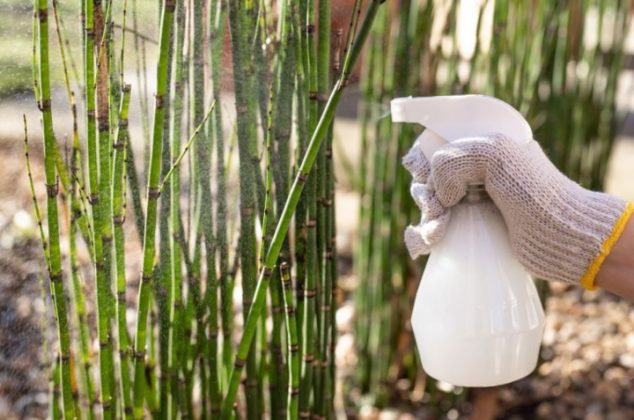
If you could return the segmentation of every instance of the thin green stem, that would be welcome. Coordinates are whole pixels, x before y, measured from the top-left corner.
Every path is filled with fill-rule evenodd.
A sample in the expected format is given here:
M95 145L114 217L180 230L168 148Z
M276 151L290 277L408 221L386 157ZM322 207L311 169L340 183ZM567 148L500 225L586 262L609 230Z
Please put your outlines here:
M60 238L60 225L57 198L59 189L56 168L56 141L53 129L53 122L51 108L51 94L49 60L48 13L47 0L38 0L38 13L39 23L38 27L39 41L39 78L41 91L41 96L38 104L42 114L45 166L45 180L47 192L47 209L49 256L49 280L54 293L54 302L57 319L57 327L60 344L61 376L62 395L64 416L68 418L75 418L75 410L71 386L71 369L70 362L71 356L69 323L63 287L63 280Z
M240 217L241 225L240 248L243 290L243 309L245 314L250 310L257 272L255 227L256 189L258 168L256 118L257 120L257 91L254 85L252 70L252 61L249 54L250 41L253 37L255 28L253 15L255 7L253 0L245 2L229 2L230 27L233 61L237 119L238 141L240 164ZM247 360L246 353L243 360L247 365L246 393L247 397L247 419L258 418L259 402L257 396L258 383L254 344L248 343L252 347ZM228 408L223 408L224 416L231 411L233 404ZM255 319L254 330L257 324ZM227 404L225 399L223 407Z
M168 56L169 45L176 0L164 0L162 10L159 49L159 58L157 66L157 88L152 141L151 158L148 173L147 201L144 234L142 272L138 298L137 321L134 351L134 389L133 394L134 408L133 413L135 418L142 418L145 387L145 365L147 334L147 318L150 302L151 284L154 274L156 222L157 218L161 161L165 112L164 103L164 97L167 93L167 73L169 69Z
M287 343L289 359L287 367L288 373L288 381L289 385L287 407L287 418L290 420L298 419L299 413L298 401L300 382L300 365L297 323L295 313L294 300L292 284L288 263L282 262L280 265L280 277L284 292L284 306L285 308Z
M131 416L132 412L130 377L130 359L132 351L127 326L126 309L127 311L125 264L125 250L124 223L126 219L125 186L125 171L126 145L128 141L128 116L131 85L124 84L121 104L119 112L118 125L113 145L114 151L113 181L112 188L112 208L114 231L117 307L116 314L118 329L119 373L119 392L123 405L123 412L125 417Z

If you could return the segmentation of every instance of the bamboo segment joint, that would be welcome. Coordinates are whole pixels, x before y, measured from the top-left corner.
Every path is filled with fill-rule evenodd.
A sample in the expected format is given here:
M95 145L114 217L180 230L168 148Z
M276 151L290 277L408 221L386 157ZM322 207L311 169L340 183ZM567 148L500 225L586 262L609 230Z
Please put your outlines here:
M53 184L45 184L46 186L47 193L48 197L53 198L54 198L58 195L59 191L59 189L58 182L57 182Z
M158 199L161 193L161 192L160 188L156 188L153 187L149 188L148 189L148 199Z
M42 99L39 104L39 108L42 112L50 110L51 106L51 100L49 99Z
M310 92L309 93L309 98L310 100L314 100L319 102L324 103L328 101L329 95L325 94L321 92L312 91Z
M164 95L162 94L155 94L155 101L156 105L155 105L157 110L163 108L164 104Z
M62 271L61 271L57 273L51 273L49 277L50 277L50 282L53 283L59 282L61 281L63 276Z
M38 11L38 16L39 20L41 23L45 23L47 21L48 15L48 11L46 7L42 8L39 8Z

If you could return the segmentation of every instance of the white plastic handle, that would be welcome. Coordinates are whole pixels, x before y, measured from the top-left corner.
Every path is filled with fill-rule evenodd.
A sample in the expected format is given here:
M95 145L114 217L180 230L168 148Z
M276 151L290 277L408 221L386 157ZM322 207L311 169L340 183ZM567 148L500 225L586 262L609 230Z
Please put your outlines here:
M499 133L520 143L526 143L533 139L532 131L527 121L515 108L498 98L482 95L457 95L449 96L411 97L397 98L391 101L392 122L402 122L417 123L427 128L420 138L420 144L425 155L429 158L437 148L442 145L438 138L451 142L460 138ZM431 145L428 140L432 139Z

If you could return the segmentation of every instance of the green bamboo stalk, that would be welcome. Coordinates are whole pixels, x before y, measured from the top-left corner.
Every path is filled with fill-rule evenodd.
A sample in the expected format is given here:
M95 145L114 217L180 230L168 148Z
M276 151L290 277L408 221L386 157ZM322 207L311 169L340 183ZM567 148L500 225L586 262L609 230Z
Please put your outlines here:
M252 37L255 29L252 15L256 7L253 1L245 2L228 2L235 86L239 156L240 160L240 215L241 225L240 248L243 290L243 313L247 314L251 306L255 283L257 262L256 255L255 222L257 171L257 128L255 124L257 116L257 93L254 83L249 54L249 41ZM259 417L259 403L257 395L258 384L255 347L253 342L249 355L243 359L247 366L246 392L247 418L251 419ZM223 417L231 411L233 404L225 409L226 399L223 405ZM257 322L253 325L255 333Z
M95 392L91 375L92 367L92 359L90 349L90 336L85 304L83 285L79 273L79 268L77 260L77 244L76 240L78 232L79 220L84 216L78 195L77 179L80 172L81 159L76 106L73 95L71 93L71 106L73 117L73 140L70 169L71 173L70 188L70 197L69 246L71 274L75 316L79 333L80 367L85 396L88 400L88 405L85 409L90 420L95 418L94 408L97 396Z
M85 39L84 52L85 80L87 116L87 134L89 198L93 213L93 233L96 280L98 324L99 342L106 346L99 351L100 361L100 384L101 396L100 401L102 405L104 418L112 417L111 392L114 376L112 361L112 353L107 350L111 349L109 333L108 299L110 281L105 276L105 267L103 257L102 206L100 202L100 184L106 185L107 180L102 184L99 178L99 158L100 151L97 140L96 109L95 38L96 34L95 17L95 3L91 0L85 0ZM109 154L109 144L102 147L106 154Z
M299 5L295 4L291 9L295 37L295 55L297 60L296 75L297 88L296 92L297 146L297 162L304 155L307 145L308 134L307 121L307 112L308 92L306 79L307 65L305 61L304 45L306 36L305 26L306 0L302 0ZM296 272L296 285L295 289L297 304L297 319L303 321L303 306L305 275L307 229L306 224L306 197L302 197L298 204L296 212L296 239L295 250ZM302 328L298 329L300 349L302 342Z
M197 319L197 312L200 305L200 288L199 280L201 277L201 251L202 233L196 228L194 229L195 237L193 245L194 250L191 267L188 271L188 286L192 293L188 297L188 304L186 314L185 328L186 342L186 372L184 373L186 380L187 398L189 402L188 411L193 413L194 399L193 389L194 385L194 373L196 370L196 364L199 363L198 356L199 356L197 338L192 333L192 327L202 324L202 320ZM206 407L203 403L201 409L202 413ZM181 248L185 250L186 246ZM201 386L201 395L203 391Z
M220 397L218 367L218 300L214 235L212 199L210 178L211 174L211 167L212 135L205 133L201 141L197 143L196 155L200 171L200 184L202 204L201 213L201 225L205 249L206 265L206 290L205 302L208 312L207 327L209 331L208 342L203 343L206 349L206 364L208 364L209 378L209 387L207 396L209 400L210 411L212 418L218 415L220 408ZM204 64L203 59L203 14L198 15L197 7L202 7L202 2L196 0L194 14L194 25L195 29L194 42L194 81L193 85L195 90L194 121L205 120L210 115L204 116L204 85L203 76Z
M127 183L129 188L125 190L128 191L131 197L133 214L134 215L135 227L140 240L142 241L144 234L144 221L145 219L141 197L140 189L141 190L139 177L136 167L133 148L131 142L127 142L126 149L126 157L125 161L126 167L126 173Z
M157 216L158 191L161 169L161 161L163 134L163 121L165 117L164 98L167 92L167 73L169 69L168 56L168 50L174 12L177 2L176 0L164 0L162 11L159 47L160 54L157 66L157 88L152 141L151 158L148 173L147 202L144 232L142 274L138 297L137 321L134 351L135 364L134 389L133 395L134 403L133 413L135 418L142 418L145 386L145 356L147 337L147 317L150 300L150 285L154 272L156 220Z
M171 287L172 303L170 309L170 358L169 369L171 378L172 406L168 417L172 418L177 415L178 411L185 412L184 395L179 375L182 367L183 318L184 306L182 292L182 254L181 247L177 239L180 226L180 170L177 165L172 176L169 177L171 201L170 205L169 226L171 257ZM179 156L181 146L183 99L184 92L183 75L183 53L185 17L183 2L179 2L176 12L176 34L173 40L174 44L173 76L174 90L174 97L172 101L170 157L175 166Z
M277 52L277 58L273 72L275 76L271 86L271 99L268 129L268 157L270 172L275 182L275 204L277 208L270 218L271 223L276 220L277 214L283 206L289 186L290 140L292 125L293 94L295 89L294 71L295 65L295 47L293 37L293 17L290 2L284 1L281 6L279 17L278 37L280 42ZM271 348L275 363L271 370L270 386L274 389L270 396L271 400L271 414L280 417L285 417L289 382L284 373L285 369L285 361L282 353L283 303L283 290L280 282L274 279L271 289L271 298L273 317L273 326ZM290 258L290 248L287 240L280 256L281 262L287 262ZM265 247L270 241L272 225L267 228L265 239L262 243L261 258L264 258ZM274 150L276 158L274 166L270 166L270 158ZM275 278L280 274L274 273Z
M112 330L111 326L115 306L112 294L112 264L113 236L110 182L112 169L111 164L110 116L109 112L110 108L108 80L108 56L105 42L107 29L106 24L106 18L98 0L93 3L94 25L94 38L100 40L95 56L97 67L95 83L96 87L96 105L98 129L97 144L98 148L97 155L98 184L96 190L91 190L91 200L95 211L94 218L95 258L97 301L98 331L100 347L101 386L101 401L104 418L114 418L116 408L115 379L113 357Z
M65 40L60 16L58 12L57 0L52 2L56 31L63 71L64 79L64 85L67 97L69 109L71 111L73 122L73 142L76 135L78 138L77 125L78 125L74 94L71 89L71 86L67 63L68 57L67 58L65 47L68 43L67 39ZM57 166L60 173L60 180L65 189L70 190L72 182L80 183L78 176L74 181L67 173L66 167L64 163L61 159L61 154L58 147L56 153ZM76 218L77 223L84 238L89 245L92 243L91 234L86 217L87 213L81 208L80 209ZM79 195L80 203L80 207L86 207L87 201L83 200ZM84 14L82 9L82 20L85 20ZM35 92L37 92L37 82L34 82L36 87ZM80 169L77 173L82 173Z
M151 417L156 419L159 415L159 402L156 366L157 368L157 330L159 326L157 322L157 312L155 309L155 304L157 292L155 283L154 285L155 289L151 295L149 304L150 312L146 347L149 347L148 356L145 371L145 386L144 397ZM160 280L159 273L159 267L155 267L154 272L154 279Z
M54 302L57 319L58 336L60 341L60 355L61 365L60 369L64 417L73 418L75 414L71 385L71 371L70 360L71 356L69 323L64 294L59 229L59 220L57 199L58 191L58 183L55 158L56 147L51 108L51 97L49 59L48 20L48 8L46 0L38 0L37 6L39 22L38 26L39 52L39 70L40 92L39 105L42 115L47 195L48 238L49 250L49 280L55 296Z
M124 83L121 104L119 112L118 125L113 145L114 153L112 195L112 209L114 229L115 262L116 276L117 306L116 314L118 329L119 375L119 392L122 403L123 414L126 418L132 416L132 408L130 378L130 359L132 352L127 326L126 309L127 311L126 298L125 253L125 240L123 227L126 217L125 173L126 145L128 141L128 115L131 85Z
M205 251L205 265L201 266L201 275L197 278L200 283L194 293L196 312L196 319L195 360L199 365L199 372L201 388L201 394L208 397L201 399L201 415L203 419L207 418L210 404L214 401L208 394L211 390L211 378L215 373L208 365L208 359L206 353L211 342L204 320L208 316L207 309L211 310L208 317L212 317L211 308L207 308L206 301L213 300L210 290L211 283L215 283L215 279L210 278L211 273L215 276L215 264L213 260L213 241L212 234L213 230L211 208L207 203L211 203L211 196L209 182L209 168L210 160L206 133L200 133L201 141L197 143L196 148L192 156L195 167L192 182L196 185L197 199L195 210L197 214L196 220L197 226L200 230ZM192 0L193 24L192 59L190 63L192 67L191 93L192 97L190 111L194 124L202 120L204 113L205 94L203 41L205 36L203 26L206 19L202 0ZM203 277L207 280L207 289L203 296Z
M284 290L284 302L286 318L286 327L288 351L289 358L288 367L288 382L290 385L288 390L287 413L287 418L290 420L298 419L298 401L300 381L300 363L297 324L295 314L294 299L291 279L288 262L281 262L280 267L281 280Z
M275 287L270 288L271 310L273 321L270 346L272 355L269 364L268 374L269 384L270 410L272 415L280 416L280 411L285 409L280 405L283 398L282 384L280 382L283 363L280 336L282 308L279 296ZM260 264L263 263L265 248L270 241L270 233L273 227L274 219L272 180L274 170L271 165L271 156L273 152L273 133L274 109L276 102L275 87L272 86L269 98L266 127L265 164L265 200L261 218L262 222L262 239L260 243ZM261 333L265 343L261 347L261 360L266 360L265 348L266 342L265 334ZM265 331L265 325L260 331ZM264 372L260 375L264 377ZM262 319L267 318L263 315Z
M317 184L319 173L319 164L316 169L307 179L306 186L306 206L307 210L306 233L306 274L302 304L302 339L301 356L302 360L300 393L299 398L299 418L309 418L311 414L310 409L311 397L313 393L313 366L315 358L316 341L318 337L315 333L317 325L316 321L315 304L317 292L317 281L319 277L317 227ZM314 33L316 20L314 0L308 0L306 23L307 45L306 51L308 63L307 69L308 83L308 126L309 132L314 132L319 114L318 99L318 79L317 44Z
M318 185L317 192L317 201L319 205L317 212L317 225L319 269L318 306L317 316L318 332L315 364L318 368L316 376L314 410L317 416L324 417L328 406L322 403L324 396L328 358L327 348L329 337L328 325L330 308L328 303L331 294L329 269L330 265L329 256L329 212L327 160L326 151L331 149L332 136L330 129L326 141L322 146L318 160L316 177ZM317 90L318 112L323 112L323 100L330 89L330 76L331 64L330 59L331 37L331 11L329 1L319 2L318 17L319 22L318 37L317 75Z
M328 350L329 352L329 369L327 383L327 397L331 404L330 410L333 414L335 411L334 403L336 391L336 361L335 354L337 339L336 317L337 307L338 286L337 277L338 279L336 228L335 185L334 165L332 161L332 149L330 149L330 155L328 171L328 185L330 190L329 241L330 249L328 249L330 266L330 283L331 291L329 296L330 314L330 342Z
M377 12L383 2L379 0L374 0L369 6L365 17L354 42L346 55L341 74L335 85L318 124L312 136L304 158L290 190L288 197L265 258L265 264L260 273L254 296L253 305L249 311L236 356L229 386L223 402L221 418L228 419L231 415L242 368L245 363L258 319L262 311L265 301L266 291L271 274L277 260L290 224L292 216L301 195L306 178L310 172L317 156L321 143L328 133L336 109L351 71L360 54Z
M211 68L212 76L212 94L217 105L214 111L213 125L216 148L217 219L216 228L216 245L219 261L219 272L218 281L221 291L221 320L223 336L222 359L222 383L225 384L231 368L232 353L233 305L232 297L233 287L232 277L229 272L227 226L227 202L225 157L222 108L220 104L222 55L224 43L227 17L225 1L217 1L211 23L212 31L212 64Z
M173 170L170 157L171 151L171 126L172 120L171 116L172 102L175 98L172 94L172 80L173 74L171 67L174 60L175 50L174 40L177 35L173 29L169 42L168 52L167 93L164 106L168 111L168 116L164 118L161 172L162 181L159 187L160 199L159 232L159 257L157 279L154 289L154 294L158 305L157 322L159 368L158 373L158 395L156 399L158 403L156 416L161 419L166 419L170 417L171 408L173 404L169 368L171 359L170 350L170 344L171 326L170 311L173 306L172 272L173 272L171 253L170 222L171 207L172 202L171 195L171 188L164 191L163 187L166 182L166 178Z

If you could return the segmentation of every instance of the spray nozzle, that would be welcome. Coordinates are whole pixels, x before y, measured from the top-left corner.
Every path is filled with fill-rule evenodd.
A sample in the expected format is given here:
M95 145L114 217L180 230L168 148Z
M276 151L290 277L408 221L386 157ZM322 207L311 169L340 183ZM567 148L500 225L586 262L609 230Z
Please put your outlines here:
M421 124L426 129L419 138L419 143L426 157L430 160L432 153L444 144L461 138L492 134L501 134L518 142L523 143L533 140L532 131L528 123L520 113L510 105L500 99L483 95L456 95L452 96L408 97L397 98L391 101L392 122L404 122Z

